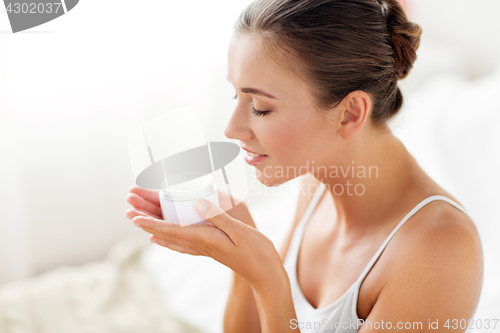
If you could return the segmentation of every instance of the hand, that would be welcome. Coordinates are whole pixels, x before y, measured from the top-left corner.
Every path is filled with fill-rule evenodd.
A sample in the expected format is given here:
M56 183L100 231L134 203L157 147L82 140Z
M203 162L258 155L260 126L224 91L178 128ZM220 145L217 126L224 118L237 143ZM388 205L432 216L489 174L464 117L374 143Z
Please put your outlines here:
M146 189L136 186L132 186L129 191L130 193L125 200L135 208L125 211L125 216L130 219L134 218L136 216L148 216L157 219L163 219L159 198L159 191L157 190ZM232 207L231 200L233 197L227 193L219 189L218 191L219 206L230 216L256 229L256 227L252 217L245 203L242 201L234 207Z
M235 219L240 221L254 228L257 228L250 213L245 203L242 201L234 207L232 206L231 201L236 202L232 196L222 190L218 189L218 193L219 205L227 214Z
M230 268L244 278L257 290L267 291L271 290L280 283L282 278L286 278L281 259L272 242L255 228L251 218L245 223L231 216L222 209L205 200L198 200L207 203L206 209L202 210L196 207L199 214L213 225L190 225L182 227L177 223L162 220L141 214L131 219L135 224L151 234L150 240L160 245L182 253L208 256ZM234 215L239 215L247 218L250 216L245 206L237 207L231 209Z
M149 216L158 219L162 219L162 213L160 204L159 199L159 191L157 190L146 189L136 186L132 186L129 190L130 194L126 197L126 201L133 206L133 209L130 209L125 212L125 216L130 219L136 216Z

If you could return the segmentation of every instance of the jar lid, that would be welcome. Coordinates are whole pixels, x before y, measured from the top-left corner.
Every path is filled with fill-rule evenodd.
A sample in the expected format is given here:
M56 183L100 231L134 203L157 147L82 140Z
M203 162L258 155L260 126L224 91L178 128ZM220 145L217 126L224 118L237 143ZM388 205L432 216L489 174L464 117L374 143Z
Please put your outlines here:
M173 201L186 201L198 199L206 196L217 190L216 187L210 175L204 175L186 182L183 182L179 184L168 186L168 183L176 183L176 178L182 179L186 177L186 174L181 174L167 179L162 182L162 189L160 193L165 199Z

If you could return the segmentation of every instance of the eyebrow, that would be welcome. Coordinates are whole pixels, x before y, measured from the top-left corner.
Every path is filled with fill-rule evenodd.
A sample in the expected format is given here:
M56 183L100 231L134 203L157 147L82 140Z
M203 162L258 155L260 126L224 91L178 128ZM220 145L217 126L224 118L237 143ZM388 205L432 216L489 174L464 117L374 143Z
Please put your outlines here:
M262 96L273 99L278 99L278 98L259 89L253 88L243 88L240 90L244 93L248 93ZM228 81L231 82L229 79L229 77L227 77Z

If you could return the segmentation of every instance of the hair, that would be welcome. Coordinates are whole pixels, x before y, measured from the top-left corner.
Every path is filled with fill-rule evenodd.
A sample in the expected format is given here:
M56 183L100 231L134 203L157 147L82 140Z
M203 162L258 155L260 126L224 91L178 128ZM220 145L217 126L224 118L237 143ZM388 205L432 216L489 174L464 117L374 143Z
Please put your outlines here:
M403 97L396 81L407 77L416 59L422 30L419 25L408 21L405 11L397 0L255 0L241 13L234 26L234 30L237 35L248 33L259 33L270 50L282 49L290 56L295 65L287 67L309 83L312 94L321 109L329 109L338 105L352 91L360 90L373 95L373 104L371 120L373 125L378 126L384 124L402 108Z

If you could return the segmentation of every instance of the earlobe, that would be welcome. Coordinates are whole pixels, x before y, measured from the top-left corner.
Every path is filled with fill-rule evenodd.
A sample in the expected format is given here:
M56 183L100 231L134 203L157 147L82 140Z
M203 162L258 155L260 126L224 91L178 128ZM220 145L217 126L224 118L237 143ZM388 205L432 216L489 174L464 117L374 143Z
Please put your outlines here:
M359 91L354 91L345 97L345 102L340 120L339 129L338 131L341 137L345 140L352 138L363 126L368 116L368 113L371 102L369 96L365 92Z

